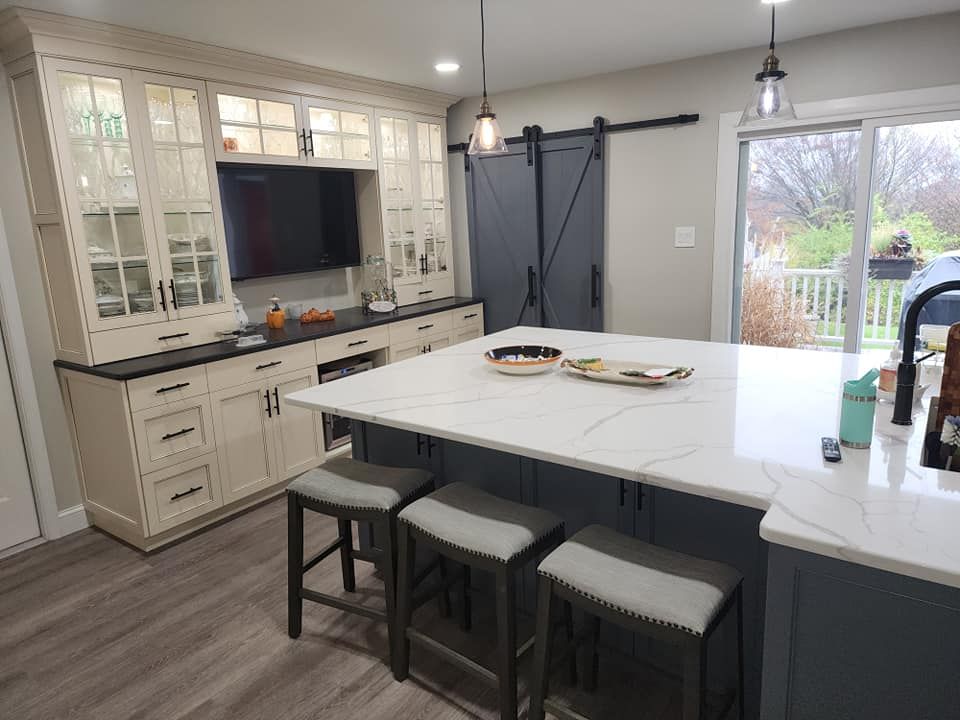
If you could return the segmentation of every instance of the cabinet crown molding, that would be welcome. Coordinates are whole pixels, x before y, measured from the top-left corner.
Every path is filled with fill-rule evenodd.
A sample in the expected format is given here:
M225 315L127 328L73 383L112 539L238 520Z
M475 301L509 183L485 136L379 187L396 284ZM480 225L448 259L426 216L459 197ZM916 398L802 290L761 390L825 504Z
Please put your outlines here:
M125 51L136 57L150 56L153 63L130 62L131 67L167 73L166 58L206 65L206 70L218 68L223 72L213 77L204 72L204 79L237 82L236 73L241 72L366 94L429 106L443 111L462 98L450 94L312 66L179 38L76 17L13 6L0 11L0 60L7 65L32 53L78 59L110 62L97 48L109 48L111 52Z

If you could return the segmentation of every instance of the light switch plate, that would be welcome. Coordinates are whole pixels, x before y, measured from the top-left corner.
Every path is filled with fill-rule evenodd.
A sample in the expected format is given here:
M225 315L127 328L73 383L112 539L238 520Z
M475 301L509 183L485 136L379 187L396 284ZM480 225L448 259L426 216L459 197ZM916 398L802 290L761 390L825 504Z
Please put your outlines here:
M696 229L692 226L686 227L676 227L674 245L675 248L694 248L696 239L695 236Z

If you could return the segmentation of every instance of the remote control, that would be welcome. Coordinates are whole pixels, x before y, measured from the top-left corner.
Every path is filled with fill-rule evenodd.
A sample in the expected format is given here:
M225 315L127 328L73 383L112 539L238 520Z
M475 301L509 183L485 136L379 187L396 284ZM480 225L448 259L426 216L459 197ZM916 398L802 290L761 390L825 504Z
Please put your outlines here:
M834 438L829 437L825 437L821 439L822 447L822 452L824 460L828 462L839 462L842 460L838 441Z

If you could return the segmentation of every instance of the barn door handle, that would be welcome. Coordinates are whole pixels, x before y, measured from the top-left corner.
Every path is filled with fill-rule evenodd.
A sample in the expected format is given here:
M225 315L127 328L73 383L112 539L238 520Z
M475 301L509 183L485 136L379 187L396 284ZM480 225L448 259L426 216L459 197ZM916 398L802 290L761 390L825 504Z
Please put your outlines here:
M601 272L596 264L591 266L591 307L595 308L599 306L600 302Z
M534 307L536 304L536 291L535 287L536 283L536 274L534 271L533 266L528 266L528 302L529 306Z

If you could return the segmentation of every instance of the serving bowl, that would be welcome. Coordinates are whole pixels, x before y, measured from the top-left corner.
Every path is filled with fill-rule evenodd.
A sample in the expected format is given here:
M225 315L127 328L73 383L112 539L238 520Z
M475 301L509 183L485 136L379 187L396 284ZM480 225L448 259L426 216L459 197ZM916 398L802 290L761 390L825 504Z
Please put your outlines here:
M531 375L544 372L556 366L562 355L562 351L553 347L538 345L514 345L495 348L487 351L484 355L485 360L502 373L514 375Z

